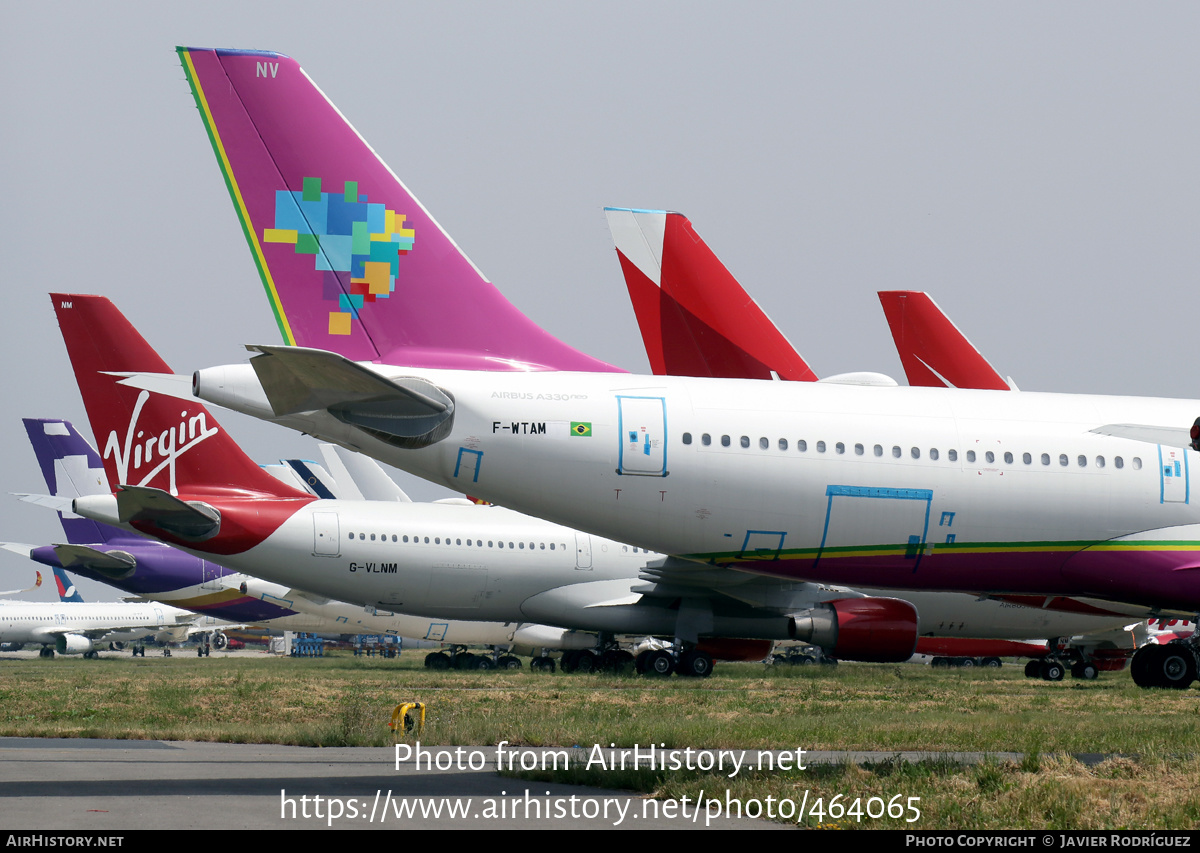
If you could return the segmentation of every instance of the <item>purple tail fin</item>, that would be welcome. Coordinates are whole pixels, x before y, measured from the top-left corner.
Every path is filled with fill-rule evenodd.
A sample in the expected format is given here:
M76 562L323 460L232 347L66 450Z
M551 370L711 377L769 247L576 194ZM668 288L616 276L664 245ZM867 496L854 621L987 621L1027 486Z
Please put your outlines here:
M67 421L52 419L33 419L25 418L23 422L50 494L61 497L75 497L91 494L107 494L111 492L101 458L87 440ZM65 516L59 513L67 541L72 544L101 543L129 537L124 531L78 516Z
M471 369L616 371L614 367L578 352L544 331L512 306L481 273L293 60L277 53L179 47L178 52L286 344L331 350L354 360L427 367Z

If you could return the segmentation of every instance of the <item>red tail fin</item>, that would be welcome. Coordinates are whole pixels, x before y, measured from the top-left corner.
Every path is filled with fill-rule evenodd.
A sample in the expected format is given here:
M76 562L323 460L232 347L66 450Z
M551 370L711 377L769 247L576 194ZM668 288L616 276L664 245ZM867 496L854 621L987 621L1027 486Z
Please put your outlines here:
M110 484L155 487L172 493L245 495L255 493L283 497L309 496L289 488L255 464L221 428L213 416L198 402L187 402L120 385L120 377L106 374L126 372L170 373L170 368L108 299L99 296L52 294L51 298Z
M1008 383L996 371L926 293L909 291L886 291L878 293L909 383L914 386L970 388L996 390L1010 390Z

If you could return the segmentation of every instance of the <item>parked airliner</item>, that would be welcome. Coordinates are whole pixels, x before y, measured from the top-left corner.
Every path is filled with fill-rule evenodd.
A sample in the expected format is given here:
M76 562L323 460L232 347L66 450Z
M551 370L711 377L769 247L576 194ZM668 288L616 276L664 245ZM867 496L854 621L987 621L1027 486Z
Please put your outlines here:
M51 494L69 511L60 513L67 544L22 547L32 560L59 569L64 568L129 593L227 621L246 623L277 631L298 631L331 634L383 634L461 646L481 644L518 646L530 651L544 649L589 649L595 646L597 637L543 625L419 618L348 604L241 573L129 532L70 514L70 501L82 495L111 494L100 456L69 422L52 419L24 419L26 430ZM451 658L434 651L432 661L447 664ZM492 658L478 657L477 665L485 667L495 662ZM219 634L213 645L223 646ZM513 663L510 656L503 658L505 665Z
M785 578L892 587L1097 596L1162 608L1200 609L1200 589L1188 570L1196 566L1197 519L1190 503L1190 427L1200 409L1196 401L937 389L622 376L575 353L522 318L507 326L509 307L290 59L270 54L274 75L257 73L269 55L180 49L209 130L274 111L306 115L306 126L331 126L327 135L284 141L285 129L258 122L244 138L214 137L286 339L295 319L320 310L326 336L351 358L320 350L260 346L252 364L198 371L192 382L197 396L355 448L447 486L687 560ZM255 161L269 170L272 185L251 189L236 179ZM1167 678L1191 683L1197 666L1189 651L1181 668L1169 660ZM329 148L328 168L311 169L305 145ZM491 314L464 294L474 286L496 304ZM420 333L387 321L399 317L422 321ZM171 388L168 379L129 378L131 383ZM475 315L488 323L474 334ZM358 145L361 158L341 156Z

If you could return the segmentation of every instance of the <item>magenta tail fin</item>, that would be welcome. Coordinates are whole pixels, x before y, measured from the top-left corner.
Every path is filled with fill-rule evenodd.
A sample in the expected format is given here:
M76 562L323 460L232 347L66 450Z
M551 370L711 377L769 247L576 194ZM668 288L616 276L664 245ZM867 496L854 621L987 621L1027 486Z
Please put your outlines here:
M178 52L286 344L330 350L351 359L428 367L497 370L618 370L565 345L519 312L481 273L292 58L277 53L179 47Z

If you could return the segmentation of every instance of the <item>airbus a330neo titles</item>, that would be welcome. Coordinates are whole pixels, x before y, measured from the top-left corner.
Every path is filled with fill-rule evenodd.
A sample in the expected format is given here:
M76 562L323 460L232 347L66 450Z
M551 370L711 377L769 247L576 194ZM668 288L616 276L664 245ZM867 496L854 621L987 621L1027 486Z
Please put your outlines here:
M278 55L181 49L180 53L238 203L284 334L302 317L323 317L315 337L338 341L344 356L319 348L258 347L252 363L197 371L192 388L200 398L307 432L489 500L693 562L784 578L894 588L1084 595L1192 612L1200 607L1197 515L1190 501L1190 427L1200 410L1197 401L968 390L627 376L576 352L532 325L488 283L291 60ZM1175 683L1193 681L1197 662L1189 649L1152 660L1149 670ZM916 613L884 603L889 631L915 636ZM288 139L293 122L273 124L255 118L282 112L324 132ZM168 379L129 377L130 383L182 390ZM238 180L249 167L266 169L260 186Z

